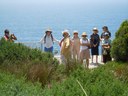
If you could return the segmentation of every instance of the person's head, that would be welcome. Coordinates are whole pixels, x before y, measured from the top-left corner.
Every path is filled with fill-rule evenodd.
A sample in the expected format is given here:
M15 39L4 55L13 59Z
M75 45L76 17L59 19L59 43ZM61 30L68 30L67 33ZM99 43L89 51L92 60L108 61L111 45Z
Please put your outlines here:
M76 38L78 37L78 31L74 31L73 34L75 39Z
M109 34L107 33L106 32L104 36L106 37L104 37L106 40L109 39Z
M69 37L69 31L68 30L64 30L62 33L64 38Z
M9 30L7 29L4 31L5 35L9 36Z
M93 28L93 33L96 34L98 33L98 29L96 28L97 27Z
M82 38L86 38L87 36L86 32L83 32L81 36Z
M47 36L50 36L52 32L52 30L51 29L47 29L45 32Z
M108 27L107 26L103 26L103 28L102 28L104 32L107 32L108 31Z

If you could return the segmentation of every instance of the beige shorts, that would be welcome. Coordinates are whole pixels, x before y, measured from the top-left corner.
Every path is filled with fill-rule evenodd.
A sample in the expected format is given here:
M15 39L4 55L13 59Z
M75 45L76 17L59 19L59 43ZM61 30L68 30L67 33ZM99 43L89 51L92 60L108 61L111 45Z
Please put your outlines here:
M80 58L81 60L86 59L90 59L90 53L89 49L85 49L87 50L81 50L80 53Z

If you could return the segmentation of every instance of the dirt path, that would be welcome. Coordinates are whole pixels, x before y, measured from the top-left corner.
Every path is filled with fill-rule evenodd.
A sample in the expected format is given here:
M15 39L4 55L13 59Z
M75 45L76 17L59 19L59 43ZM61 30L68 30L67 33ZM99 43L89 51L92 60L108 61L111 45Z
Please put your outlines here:
M96 65L95 61L96 61L94 56L94 61L93 59L94 63L91 63L91 58L90 61L89 67L90 69L93 68L99 67L98 66L99 63L99 65L103 65L103 63L101 61L101 55L98 56L98 64L97 63ZM55 55L54 57L61 62L61 60L60 55Z

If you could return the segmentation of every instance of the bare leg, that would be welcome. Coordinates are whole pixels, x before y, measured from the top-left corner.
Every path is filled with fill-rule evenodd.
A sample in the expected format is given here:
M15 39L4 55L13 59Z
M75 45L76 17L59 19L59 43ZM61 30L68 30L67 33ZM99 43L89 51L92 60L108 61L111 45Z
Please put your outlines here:
M86 59L86 63L88 69L89 67L89 59Z
M92 64L93 62L93 54L92 56Z
M98 65L98 55L96 55L96 62Z

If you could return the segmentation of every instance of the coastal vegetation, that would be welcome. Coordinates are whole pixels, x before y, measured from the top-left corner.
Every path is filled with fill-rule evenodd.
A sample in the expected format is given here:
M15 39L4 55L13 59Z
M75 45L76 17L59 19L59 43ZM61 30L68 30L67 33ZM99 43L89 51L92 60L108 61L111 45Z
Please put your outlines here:
M32 49L23 45L24 44L16 43L12 43L5 41L2 38L0 41L0 92L1 96L128 96L128 65L127 61L128 53L127 55L128 37L128 22L126 19L121 25L121 26L117 32L116 35L115 39L112 44L112 48L111 53L115 61L109 62L108 61L106 65L101 65L97 68L91 69L87 69L82 66L84 65L79 64L79 63L72 60L65 65L69 66L62 65L64 64L59 65L59 62L54 58L52 54L48 53L45 53L37 49Z
M117 32L116 33L114 41L113 39L112 48L112 52L111 53L113 58L117 61L128 62L128 51L127 53L128 49L128 20L125 20L121 25Z

